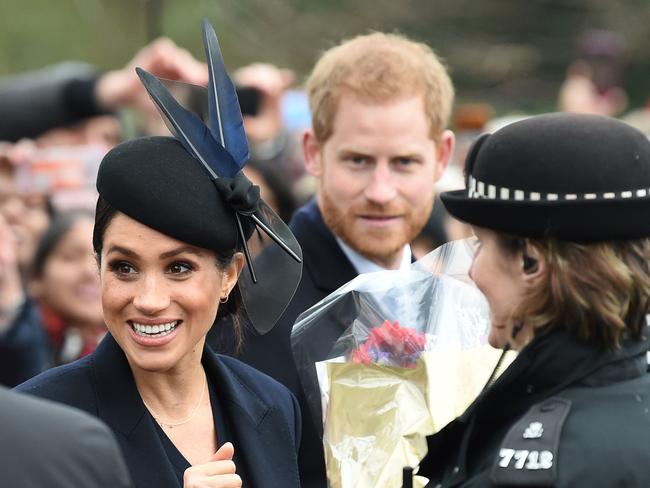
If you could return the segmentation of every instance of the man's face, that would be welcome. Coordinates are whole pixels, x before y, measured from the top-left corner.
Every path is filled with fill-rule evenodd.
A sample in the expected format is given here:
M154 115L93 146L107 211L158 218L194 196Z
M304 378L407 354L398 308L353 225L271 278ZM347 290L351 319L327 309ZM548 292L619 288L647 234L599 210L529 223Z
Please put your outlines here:
M318 202L325 222L332 231L354 249L383 267L392 268L398 266L402 248L418 235L430 215L434 197L434 183L439 179L447 165L453 146L453 134L447 130L441 135L439 147L430 137L429 124L425 116L422 96L406 97L380 104L363 101L351 94L344 94L339 101L331 137L323 144L318 144L312 132L306 134L304 142L305 154L309 171L319 179Z

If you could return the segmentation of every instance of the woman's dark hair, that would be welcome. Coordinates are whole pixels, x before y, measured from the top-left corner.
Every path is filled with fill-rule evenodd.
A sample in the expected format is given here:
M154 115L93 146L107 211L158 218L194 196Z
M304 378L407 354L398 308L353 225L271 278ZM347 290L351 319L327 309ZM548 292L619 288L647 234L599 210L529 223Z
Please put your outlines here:
M93 212L88 209L75 209L56 214L46 230L43 234L38 242L31 268L31 276L40 278L43 274L47 260L51 255L65 236L78 221L84 218L91 220L93 219Z
M238 284L236 284L229 295L227 303L220 303L215 321L229 317L231 318L234 331L234 352L239 352L243 344L244 330L244 326L239 314L242 303L241 293ZM103 240L106 229L114 217L119 211L101 196L98 199L95 214L95 222L93 232L93 247L98 263L100 262L103 245ZM231 263L235 253L241 250L239 246L228 253L219 252L215 252L217 260L216 264L219 269L223 270Z

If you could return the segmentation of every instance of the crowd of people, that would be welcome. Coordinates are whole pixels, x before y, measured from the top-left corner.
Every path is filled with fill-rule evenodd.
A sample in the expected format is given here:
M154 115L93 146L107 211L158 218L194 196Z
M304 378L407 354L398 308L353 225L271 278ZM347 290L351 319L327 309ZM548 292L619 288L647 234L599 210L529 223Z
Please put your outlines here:
M603 97L584 65L573 66L560 94L560 112L498 121L483 104L454 110L454 87L443 63L430 47L401 35L377 32L348 39L319 56L300 96L287 97L295 82L293 72L258 62L227 74L211 26L204 24L205 64L166 38L151 43L121 69L101 73L84 64L69 63L0 80L0 365L0 445L12 447L0 458L1 479L12 486L328 487L320 421L308 407L291 348L291 330L299 315L360 274L406 267L445 241L474 236L478 242L470 276L487 299L491 316L489 344L519 352L515 360L459 418L428 439L429 453L418 469L434 486L650 486L645 467L650 455L643 438L650 408L650 383L646 359L650 302L650 146L649 135L613 117L623 102ZM324 360L341 333L339 329L322 327L313 345ZM310 120L288 121L288 102L297 114L308 103Z

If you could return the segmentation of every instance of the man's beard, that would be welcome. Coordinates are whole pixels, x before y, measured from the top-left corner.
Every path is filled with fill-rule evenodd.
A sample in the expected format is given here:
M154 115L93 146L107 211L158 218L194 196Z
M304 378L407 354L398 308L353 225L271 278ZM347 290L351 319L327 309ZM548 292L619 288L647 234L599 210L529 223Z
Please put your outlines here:
M394 203L387 205L381 205L370 202L341 208L321 185L319 189L319 201L323 220L331 231L353 249L372 261L378 263L387 263L408 244L418 236L429 218L433 204L433 192L428 204L421 208L413 208L407 205ZM400 225L390 228L364 229L359 227L357 215L401 215Z

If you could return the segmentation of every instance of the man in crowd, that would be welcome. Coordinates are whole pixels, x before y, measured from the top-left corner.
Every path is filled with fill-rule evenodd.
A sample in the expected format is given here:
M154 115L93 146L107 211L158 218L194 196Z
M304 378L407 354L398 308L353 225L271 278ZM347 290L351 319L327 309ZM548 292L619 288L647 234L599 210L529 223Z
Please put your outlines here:
M413 261L409 243L419 234L430 214L434 198L434 184L443 174L453 150L454 136L446 127L453 101L453 87L444 67L428 47L397 35L374 33L355 38L329 50L318 61L307 83L313 128L304 134L303 151L308 171L319 181L316 199L295 212L290 225L302 248L304 256L303 275L296 294L274 329L266 336L247 336L240 358L286 385L296 394L303 408L303 426L300 456L301 479L304 487L326 487L323 450L316 423L307 407L291 350L290 332L298 315L360 273L406 267ZM324 339L326 350L332 345L330 339Z
M51 402L12 392L0 386L0 421L2 428L0 439L0 469L3 486L45 486L53 488L85 487L90 488L112 487L125 488L133 486L117 442L108 428L98 420L78 410Z

